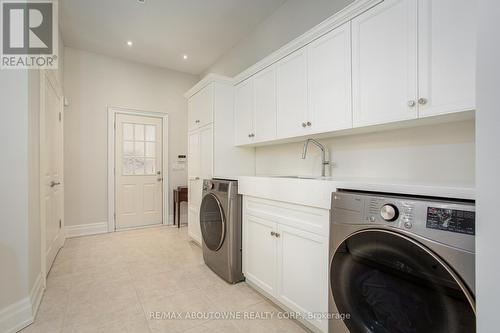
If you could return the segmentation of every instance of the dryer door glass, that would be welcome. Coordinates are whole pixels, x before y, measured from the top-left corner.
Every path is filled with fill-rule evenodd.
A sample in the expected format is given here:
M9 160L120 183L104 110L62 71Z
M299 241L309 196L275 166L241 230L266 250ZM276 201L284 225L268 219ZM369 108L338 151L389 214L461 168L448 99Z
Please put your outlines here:
M427 248L403 235L385 230L375 230L371 229L356 233L347 238L334 253L330 269L330 285L335 304L340 314L349 315L344 322L351 333L441 333L445 332L464 333L475 332L475 319L474 300L467 288L452 270L443 261Z
M205 195L202 201L200 209L200 224L203 241L207 248L213 251L217 251L222 246L225 235L225 221L223 209L217 197L214 194L210 193Z

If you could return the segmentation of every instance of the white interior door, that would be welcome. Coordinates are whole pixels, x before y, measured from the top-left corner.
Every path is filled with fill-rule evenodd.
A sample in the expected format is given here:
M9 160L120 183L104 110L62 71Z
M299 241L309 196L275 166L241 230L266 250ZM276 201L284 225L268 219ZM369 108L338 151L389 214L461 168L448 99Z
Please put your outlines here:
M42 123L42 140L41 147L43 199L42 204L42 213L44 216L45 254L45 271L47 275L60 248L63 246L65 238L63 230L63 204L64 200L63 183L63 140L62 111L63 109L62 98L53 84L48 75L42 73L42 93L44 115L41 119Z
M120 229L158 224L162 224L162 200L163 196L162 153L162 141L163 126L161 118L122 114L117 114L115 121L116 127L115 150L115 182L116 186L115 205L116 219L115 228Z

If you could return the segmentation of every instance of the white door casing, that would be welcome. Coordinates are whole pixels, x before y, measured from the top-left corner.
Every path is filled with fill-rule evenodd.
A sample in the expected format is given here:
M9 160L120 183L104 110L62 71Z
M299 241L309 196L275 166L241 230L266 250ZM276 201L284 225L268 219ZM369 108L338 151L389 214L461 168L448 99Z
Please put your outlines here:
M63 159L63 99L58 87L57 81L48 71L41 71L40 94L41 104L40 127L40 192L41 206L40 210L41 218L42 252L42 263L43 279L47 276L59 250L63 245L65 240L64 227L64 194Z
M115 120L116 127L115 162L115 190L116 229L123 229L157 224L161 224L163 215L162 208L163 169L162 164L163 159L162 154L163 149L162 144L162 118L124 114L118 113Z

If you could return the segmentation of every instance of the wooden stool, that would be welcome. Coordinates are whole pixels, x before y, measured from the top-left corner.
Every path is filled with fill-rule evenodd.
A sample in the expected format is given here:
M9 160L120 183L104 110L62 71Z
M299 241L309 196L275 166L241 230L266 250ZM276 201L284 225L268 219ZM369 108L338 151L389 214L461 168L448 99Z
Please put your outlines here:
M188 202L188 188L184 186L179 186L178 188L173 190L173 200L174 206L173 223L175 226L176 222L176 213L177 215L177 220L178 218L177 224L179 229L180 227L180 203L183 202Z

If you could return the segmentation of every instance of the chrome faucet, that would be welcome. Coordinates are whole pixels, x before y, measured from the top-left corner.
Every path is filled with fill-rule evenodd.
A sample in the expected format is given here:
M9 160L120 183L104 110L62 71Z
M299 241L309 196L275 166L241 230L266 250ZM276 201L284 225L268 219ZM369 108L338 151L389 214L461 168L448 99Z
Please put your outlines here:
M307 139L304 143L302 157L302 159L305 159L307 154L308 148L309 143L311 142L317 146L321 151L322 167L322 177L325 177L326 173L326 166L331 164L330 163L329 159L328 161L327 158L328 152L324 146L320 143L317 141L313 139Z

